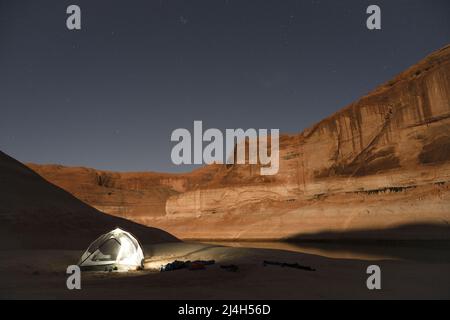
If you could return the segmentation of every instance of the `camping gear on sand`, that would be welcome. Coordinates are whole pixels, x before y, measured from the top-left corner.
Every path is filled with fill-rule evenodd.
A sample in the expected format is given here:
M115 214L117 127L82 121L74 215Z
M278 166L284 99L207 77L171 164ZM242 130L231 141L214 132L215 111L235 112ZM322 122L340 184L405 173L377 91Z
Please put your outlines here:
M222 265L219 267L227 271L232 272L237 272L239 268L237 265L232 264L228 265Z
M162 266L160 270L161 272L178 270L181 269L187 269L192 271L199 270L204 270L207 265L211 265L215 264L215 260L206 260L186 261L182 261L176 260L172 262Z
M131 234L119 228L117 228L101 236L93 242L82 256L78 264L82 270L101 271L125 271L143 269L144 254L141 246L138 240Z
M201 270L202 270L206 269L205 264L204 264L200 262L194 262L196 261L192 262L188 265L188 269L192 271Z
M268 265L274 265L283 267L287 267L294 268L307 271L316 271L316 270L308 266L303 266L297 263L285 263L269 261L263 261L263 266L265 267Z
M172 271L186 268L186 262L176 260L174 261L163 266L162 265L160 270L161 272L168 271Z

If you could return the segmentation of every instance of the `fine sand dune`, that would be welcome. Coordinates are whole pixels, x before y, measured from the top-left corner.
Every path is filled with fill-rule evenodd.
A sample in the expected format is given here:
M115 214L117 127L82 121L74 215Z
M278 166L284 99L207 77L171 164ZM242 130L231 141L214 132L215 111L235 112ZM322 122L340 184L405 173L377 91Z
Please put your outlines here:
M144 243L154 243L176 241L176 238L161 230L142 226L124 219L110 216L100 212L77 199L65 191L46 181L27 167L0 151L0 249L19 249L40 248L63 249L84 249L98 236L118 226L135 234Z

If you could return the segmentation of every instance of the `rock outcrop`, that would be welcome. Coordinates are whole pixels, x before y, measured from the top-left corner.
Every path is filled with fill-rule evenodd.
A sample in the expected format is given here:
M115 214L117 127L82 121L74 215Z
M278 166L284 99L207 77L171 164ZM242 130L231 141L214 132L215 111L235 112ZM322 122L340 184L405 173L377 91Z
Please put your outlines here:
M106 212L127 217L148 225L159 226L183 238L238 239L318 238L326 234L342 237L412 239L450 238L450 203L450 45L434 53L361 99L298 135L282 136L280 140L280 172L274 176L260 176L258 165L221 165L209 166L185 175L134 174L102 173L95 170L29 165L35 170L49 180L69 191L82 200Z

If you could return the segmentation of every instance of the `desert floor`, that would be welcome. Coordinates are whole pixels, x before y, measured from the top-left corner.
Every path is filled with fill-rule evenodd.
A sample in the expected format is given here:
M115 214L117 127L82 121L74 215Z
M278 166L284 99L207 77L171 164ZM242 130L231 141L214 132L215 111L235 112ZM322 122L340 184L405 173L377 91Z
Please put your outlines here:
M46 299L50 298L63 299L341 299L354 298L358 299L437 298L450 298L450 252L448 244L432 248L408 246L396 250L388 249L386 255L378 247L369 254L364 246L357 250L350 250L337 246L309 245L299 246L290 244L236 243L226 246L216 243L172 243L145 247L147 270L121 273L82 272L82 290L67 290L65 271L68 265L75 264L82 253L81 251L42 250L24 251L0 251L0 299ZM205 270L191 271L186 269L162 273L151 269L174 260L216 260L216 265L208 266ZM367 267L373 264L380 265L382 274L382 290L371 291L366 288ZM263 260L297 263L315 268L314 272L278 266L263 266ZM240 269L236 272L230 272L220 268L220 264L236 264Z

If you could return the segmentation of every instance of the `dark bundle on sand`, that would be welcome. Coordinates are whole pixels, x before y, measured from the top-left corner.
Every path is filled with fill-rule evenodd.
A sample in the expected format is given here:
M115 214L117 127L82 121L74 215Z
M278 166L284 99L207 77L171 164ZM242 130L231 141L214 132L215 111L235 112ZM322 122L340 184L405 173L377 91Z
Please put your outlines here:
M161 267L160 271L162 272L167 271L171 271L183 269L196 270L201 270L205 269L205 266L215 264L215 260L210 260L206 261L200 260L192 261L182 261L176 260L173 262L169 263L164 266Z
M316 271L316 270L308 266L303 266L297 263L284 263L280 262L266 261L267 260L263 261L263 266L265 267L268 265L274 265L283 267L287 267L294 268L307 271Z
M227 271L232 272L237 272L239 268L237 265L236 265L230 264L232 265L222 265L219 267Z

